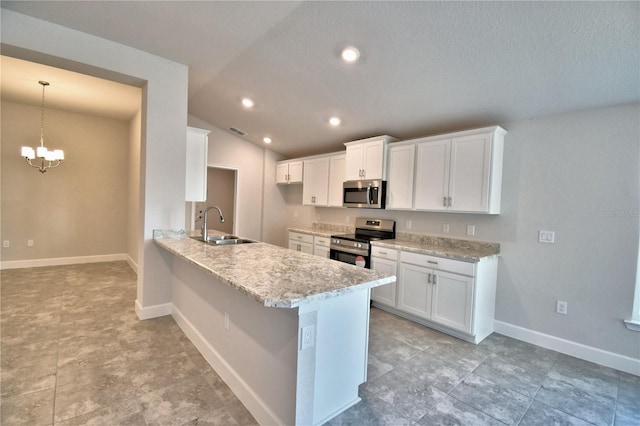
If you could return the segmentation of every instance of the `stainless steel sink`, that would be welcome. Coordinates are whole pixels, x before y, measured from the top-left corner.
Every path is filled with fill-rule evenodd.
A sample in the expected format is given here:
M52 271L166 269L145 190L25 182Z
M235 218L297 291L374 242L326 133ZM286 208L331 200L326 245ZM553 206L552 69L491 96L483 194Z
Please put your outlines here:
M212 245L225 245L240 244L253 243L254 241L246 239L239 238L238 236L227 234L229 235L208 235L206 243ZM199 241L204 242L201 236L191 236L191 238Z

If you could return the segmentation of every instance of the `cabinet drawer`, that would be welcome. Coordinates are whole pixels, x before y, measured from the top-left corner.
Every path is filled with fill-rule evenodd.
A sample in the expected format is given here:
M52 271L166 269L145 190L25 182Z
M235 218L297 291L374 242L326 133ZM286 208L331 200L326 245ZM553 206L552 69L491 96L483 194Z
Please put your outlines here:
M314 236L314 244L317 246L329 247L330 245L330 238L328 237Z
M439 257L410 252L402 251L400 255L400 261L404 263L408 263L438 270L446 271L471 276L475 276L475 263L466 262Z
M391 249L383 247L372 246L371 251L371 256L381 258L397 261L398 257L398 251L395 249Z
M300 242L306 242L304 243L314 244L314 239L313 235L299 233L297 232L289 232L289 239L292 240Z

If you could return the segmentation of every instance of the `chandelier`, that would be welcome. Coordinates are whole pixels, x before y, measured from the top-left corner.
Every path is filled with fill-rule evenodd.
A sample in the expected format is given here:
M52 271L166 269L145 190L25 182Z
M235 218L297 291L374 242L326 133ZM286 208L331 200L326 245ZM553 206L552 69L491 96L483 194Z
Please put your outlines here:
M45 81L38 81L42 87L41 125L40 132L40 146L35 149L27 146L22 146L21 151L21 156L24 156L29 166L36 168L42 173L45 173L47 169L58 167L64 159L64 151L59 149L49 150L44 146L44 92L49 83ZM37 158L41 160L39 162L31 162Z

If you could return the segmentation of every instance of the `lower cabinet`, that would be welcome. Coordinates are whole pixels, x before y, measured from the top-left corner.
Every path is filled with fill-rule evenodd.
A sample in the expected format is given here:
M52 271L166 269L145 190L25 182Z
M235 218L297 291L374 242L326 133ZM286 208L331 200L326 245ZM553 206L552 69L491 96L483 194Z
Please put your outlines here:
M289 231L289 249L290 249L318 256L329 258L330 252L330 238L297 232L293 231Z
M398 275L398 264L397 260L398 256L398 251L393 249L389 249L372 246L371 261L371 268L376 271L391 275ZM388 306L395 307L396 303L397 283L393 283L373 288L371 294L371 300Z
M314 254L314 248L313 237L312 235L295 232L289 232L289 249L290 249L310 254Z
M376 258L372 253L373 269L392 274L397 269L397 289L390 291L380 286L378 294L372 293L372 300L376 306L419 323L477 344L493 332L493 327L497 273L497 257L484 258L477 262L467 262L400 250L398 258L399 262L392 262L387 259Z
M314 247L313 254L317 256L328 258L330 257L330 238L326 237L314 236Z

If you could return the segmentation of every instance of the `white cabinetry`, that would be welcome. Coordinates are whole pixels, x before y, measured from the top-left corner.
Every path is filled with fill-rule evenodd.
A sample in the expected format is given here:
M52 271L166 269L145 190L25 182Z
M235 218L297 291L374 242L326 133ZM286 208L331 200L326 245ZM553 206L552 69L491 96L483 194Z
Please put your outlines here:
M333 207L343 207L343 184L345 180L345 169L346 155L343 154L331 156L329 159L329 177L328 200L328 206Z
M388 153L388 164L387 205L387 209L411 209L413 206L413 190L415 157L415 144L390 146Z
M386 159L387 143L398 140L395 138L386 135L345 143L346 149L345 180L378 179L386 179Z
M477 263L473 263L402 251L400 257L398 288L397 313L408 318L472 342L477 343L493 332L493 326L495 303L495 293L497 274L497 258L484 258Z
M207 195L207 165L208 137L209 131L205 130L189 127L187 128L186 149L186 172L185 201L200 202L206 201Z
M312 235L289 231L289 249L290 249L310 254L314 254L314 238Z
M313 254L322 257L329 258L330 252L330 238L328 237L314 236L313 241L314 239L314 249Z
M394 249L390 249L381 247L373 246L372 248L371 261L371 269L390 275L397 275L398 267L398 251ZM396 307L396 301L397 283L392 283L373 288L371 294L371 299L376 302L392 307Z
M325 157L304 161L303 195L303 205L324 206L328 205L329 170L329 158Z
M303 161L295 160L297 161L282 161L277 163L276 168L276 183L278 184L303 183Z
M416 140L416 164L414 206L415 210L429 210L498 214L500 210L503 152L504 131L499 126L454 134L440 138L427 138Z

